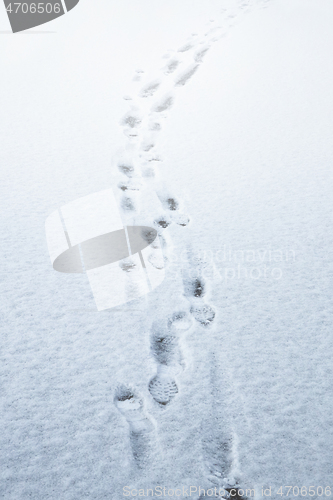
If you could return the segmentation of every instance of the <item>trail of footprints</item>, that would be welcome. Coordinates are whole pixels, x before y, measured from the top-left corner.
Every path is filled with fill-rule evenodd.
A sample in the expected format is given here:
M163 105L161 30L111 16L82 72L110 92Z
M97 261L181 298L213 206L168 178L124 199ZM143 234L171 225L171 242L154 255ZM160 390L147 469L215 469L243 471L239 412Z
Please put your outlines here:
M124 99L129 103L130 108L120 122L127 140L124 153L124 158L119 159L118 166L122 177L119 183L119 188L121 192L121 206L125 219L133 221L138 216L149 218L157 207L152 207L151 214L140 213L140 198L147 188L154 192L158 184L163 161L158 152L157 145L159 135L162 129L162 125L174 103L178 88L184 87L198 70L203 61L213 44L224 36L229 28L233 26L241 13L250 11L257 6L265 7L270 0L242 0L234 12L222 9L222 25L217 25L212 19L208 24L208 30L202 35L192 34L186 42L175 51L170 50L163 57L165 61L157 76L142 83L145 73L142 69L137 69L133 81L135 86L139 84L140 88L134 89L131 95L125 95ZM169 217L169 223L159 225L164 229L173 223L187 226L190 222L190 218L176 207L174 217Z
M161 59L166 60L160 70L159 76L141 85L144 70L138 69L133 78L134 85L140 84L141 88L136 91L136 98L129 94L124 96L130 107L120 122L127 142L123 152L118 160L120 204L125 221L130 224L141 218L158 229L164 251L168 248L168 238L163 231L173 223L185 227L190 223L190 219L181 209L181 203L179 199L160 187L160 172L163 162L157 148L158 137L167 114L174 105L177 89L184 87L198 70L213 43L225 36L227 30L234 25L240 13L250 12L255 7L267 7L269 0L241 0L235 13L222 9L223 26L216 25L214 21L210 21L208 30L201 36L194 34L176 51L169 51ZM215 309L207 303L209 283L204 274L204 263L199 263L189 251L188 266L183 269L183 293L189 304L189 313L185 311L177 312L170 318L153 322L150 334L150 344L151 354L156 364L156 373L148 383L148 391L158 407L166 408L179 393L178 378L185 366L180 346L181 337L190 331L195 319L196 324L204 329L211 325L215 318ZM133 456L138 467L147 467L156 451L156 431L151 419L145 410L143 398L131 387L119 386L116 391L114 399L115 406L127 421L129 428L129 435ZM231 488L238 490L238 484L232 479L226 480L231 468L231 441L222 429L217 429L213 447L211 439L206 439L207 433L203 428L202 450L204 463L207 467L207 477L210 482L224 488L228 492L225 497L239 499L238 493L230 495ZM156 212L156 206L149 207L144 214L140 209L142 196L146 189L156 193L160 204L159 212ZM158 262L152 253L148 260L157 268L163 267L163 262ZM127 269L124 262L123 269Z
M211 307L204 303L203 298L204 294L204 281L200 274L200 270L197 270L197 277L190 279L187 274L184 283L184 295L192 305L189 312L185 311L177 311L170 317L166 319L159 319L153 322L150 333L150 346L151 354L156 364L156 374L149 380L148 389L157 406L165 409L179 393L177 378L185 367L184 359L180 346L180 341L185 334L190 331L195 319L202 327L206 327L214 321L215 313ZM117 408L126 419L130 430L130 441L134 459L139 467L143 467L150 463L156 447L154 434L155 429L149 417L145 411L143 399L131 387L119 386L116 391L114 401Z

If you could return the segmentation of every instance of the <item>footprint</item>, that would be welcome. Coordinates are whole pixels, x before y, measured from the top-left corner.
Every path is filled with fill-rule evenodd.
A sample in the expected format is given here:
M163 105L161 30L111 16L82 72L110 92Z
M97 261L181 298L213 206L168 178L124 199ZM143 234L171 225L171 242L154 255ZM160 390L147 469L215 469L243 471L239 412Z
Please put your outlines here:
M136 128L140 126L142 121L142 119L141 115L133 110L131 110L125 114L120 123L122 125L127 126L131 128Z
M197 63L201 63L203 60L203 58L209 50L210 48L210 46L209 45L202 48L196 52L195 53L194 55L194 59Z
M178 388L173 376L173 371L168 366L164 365L158 365L157 372L156 376L151 379L148 386L149 391L151 395L158 404L162 406L166 406L178 393Z
M206 292L205 291L205 285L204 280L198 277L191 280L185 277L184 284L184 292L186 297L189 298L195 297L198 298L198 297L203 298Z
M152 252L148 257L148 261L157 269L164 269L165 265L164 259L160 252Z
M151 351L155 361L159 364L165 365L170 364L175 361L178 349L178 340L176 336L171 334L169 331L165 331L158 329L155 334L155 331L151 337Z
M141 78L144 73L145 72L141 69L136 69L135 72L135 74L133 78L132 77L132 81L141 81Z
M134 173L135 175L135 170L133 165L129 163L121 162L119 163L118 164L118 169L125 175L129 178L133 177Z
M157 112L162 112L167 110L171 108L174 102L174 95L169 93L170 94L164 95L162 99L152 107L152 111Z
M178 387L175 378L176 374L180 371L182 364L182 359L178 343L179 333L188 329L192 325L186 313L176 313L166 321L155 321L152 326L151 341L151 353L157 364L157 373L150 381L148 385L148 389L153 398L159 405L164 406L168 405L173 398L178 394Z
M173 211L178 210L179 206L179 205L178 201L174 198L169 198L166 200L169 210Z
M134 200L131 197L127 196L123 196L121 202L121 207L125 212L129 212L136 211L136 208Z
M158 239L157 237L156 239L156 230L149 228L143 228L141 232L141 235L144 240L149 244L147 245L152 245L153 248L159 248Z
M128 257L127 259L123 259L119 264L120 267L123 271L128 273L132 271L136 268L136 264L130 259Z
M192 64L180 75L177 78L175 82L175 85L178 86L184 86L196 72L199 66L199 64Z
M158 122L153 122L149 123L149 127L148 125L149 130L156 132L161 130L161 124Z
M172 197L164 198L161 197L160 199L163 207L166 209L173 211L175 211L179 209L179 203L176 199Z
M180 203L176 198L171 196L167 197L159 193L157 193L162 205L164 209L170 211L169 216L172 222L182 226L187 226L190 221L189 217L179 212Z
M157 80L156 80L152 82L151 82L143 87L141 90L139 95L143 98L147 98L153 96L154 94L158 89L161 84L161 81Z
M178 49L178 52L185 52L192 49L194 46L194 44L190 42L188 42Z
M206 304L202 301L201 301L196 304L191 305L191 313L197 322L198 321L201 325L205 326L209 326L213 321L215 317L215 312L213 308L207 304Z
M146 152L150 151L151 149L155 147L154 139L147 137L142 141L141 145L141 149Z
M146 282L142 280L141 272L142 268L136 260L132 256L123 259L119 262L119 266L121 270L125 273L124 280L122 280L125 295L128 301L136 299L146 294L147 292L147 286Z
M151 149L155 147L155 146L154 142L150 141L145 141L147 142L143 142L141 146L142 150L146 152L150 151Z
M118 410L125 418L129 426L130 434L130 442L134 459L139 467L145 466L150 460L156 446L155 439L155 429L153 424L145 412L143 399L132 388L122 385L115 390L114 403Z
M191 277L193 273L193 266L195 270L195 260L190 256L190 269L185 270L183 279L184 289L184 294L191 306L190 311L195 320L203 326L209 326L214 321L216 313L214 309L203 300L206 294L206 284L205 280L202 276L199 267L196 271L197 275L196 277Z
M159 227L164 229L168 227L171 223L171 221L166 217L160 217L156 219L155 218L154 224Z
M191 328L193 322L189 314L185 311L177 311L165 321L161 320L155 321L152 326L151 341L151 353L157 364L157 373L150 381L148 385L149 392L157 403L162 406L167 406L178 393L178 387L175 378L176 375L185 365L179 346L179 336Z
M180 63L181 62L177 59L171 59L166 66L164 73L166 74L170 74L174 72L178 67Z

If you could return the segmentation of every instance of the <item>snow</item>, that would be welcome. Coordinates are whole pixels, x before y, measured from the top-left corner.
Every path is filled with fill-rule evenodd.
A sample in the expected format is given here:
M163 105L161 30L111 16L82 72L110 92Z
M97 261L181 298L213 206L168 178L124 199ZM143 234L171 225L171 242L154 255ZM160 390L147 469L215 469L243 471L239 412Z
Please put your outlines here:
M332 22L333 8L329 0L216 1L100 1L97 5L81 1L73 11L31 34L8 35L6 13L0 9L1 42L1 153L2 270L0 419L1 493L6 500L44 499L122 499L124 486L136 489L231 486L236 479L243 489L256 488L256 498L262 498L261 489L271 487L273 499L280 485L328 487L332 476L332 238L330 227L332 216ZM158 230L166 264L166 279L154 291L138 299L99 313L86 275L56 273L49 262L44 220L63 205L112 187L127 225L148 225ZM155 270L163 265L155 248L147 259Z

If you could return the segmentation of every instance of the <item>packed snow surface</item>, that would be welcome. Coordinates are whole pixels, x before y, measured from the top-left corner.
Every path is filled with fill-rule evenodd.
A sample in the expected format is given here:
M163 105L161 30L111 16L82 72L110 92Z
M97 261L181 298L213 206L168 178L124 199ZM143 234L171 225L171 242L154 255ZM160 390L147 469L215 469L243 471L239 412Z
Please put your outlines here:
M0 10L1 113L0 134L2 249L1 283L0 446L0 493L5 500L35 500L122 499L125 491L142 491L159 486L173 490L185 487L255 489L255 498L262 498L262 488L271 489L271 498L281 498L279 487L314 488L314 500L333 483L332 320L333 98L333 6L331 0L207 0L203 1L101 0L80 3L69 14L29 32L10 35L5 9ZM153 226L160 233L147 259L156 270L166 267L166 279L150 294L98 313L86 274L58 274L50 264L44 228L47 216L68 202L113 187L124 224ZM128 273L135 265L130 259L119 264ZM164 263L158 255L159 244L163 249Z

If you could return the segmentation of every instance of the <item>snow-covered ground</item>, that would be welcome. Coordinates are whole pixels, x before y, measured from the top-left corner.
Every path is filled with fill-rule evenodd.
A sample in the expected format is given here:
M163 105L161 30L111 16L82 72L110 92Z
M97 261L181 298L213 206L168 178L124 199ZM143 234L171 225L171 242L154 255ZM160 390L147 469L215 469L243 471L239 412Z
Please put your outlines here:
M59 19L26 33L10 35L5 10L0 8L1 120L0 124L1 208L2 217L0 415L1 496L6 500L47 499L121 499L125 486L147 493L147 488L222 487L237 481L243 489L255 488L257 498L262 498L262 487L271 488L274 499L280 486L315 487L314 499L333 484L332 387L332 217L333 33L333 6L330 0L235 0L81 1L75 9ZM98 312L86 275L56 273L50 263L45 233L45 219L65 203L112 186L125 224L148 224L158 229L166 260L166 279L154 292L116 308Z

